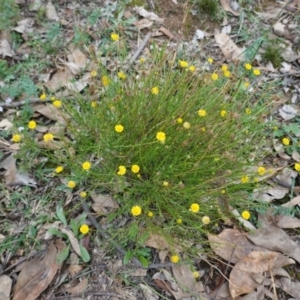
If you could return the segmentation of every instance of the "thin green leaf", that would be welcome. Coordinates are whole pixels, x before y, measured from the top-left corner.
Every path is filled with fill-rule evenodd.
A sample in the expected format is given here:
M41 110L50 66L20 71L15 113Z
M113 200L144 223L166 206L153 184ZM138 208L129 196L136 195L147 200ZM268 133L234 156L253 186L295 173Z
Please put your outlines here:
M67 235L58 230L54 228L49 228L48 231L53 235L67 239L68 238Z
M149 264L148 260L143 256L138 256L138 259L141 263L143 267L147 268Z
M64 214L63 209L61 206L57 206L56 212L57 216L62 223L67 226L67 221Z
M81 257L82 258L84 262L89 262L90 260L90 256L88 252L85 247L81 244L79 244L80 249Z
M78 234L78 230L79 226L75 220L73 219L71 219L70 222L71 228L75 236L79 235Z
M57 259L57 263L60 264L64 262L67 258L69 254L70 245L66 245L68 246L66 247L58 254Z
M124 257L123 262L124 265L128 264L130 260L131 260L133 256L133 252L130 250L128 251L127 251Z

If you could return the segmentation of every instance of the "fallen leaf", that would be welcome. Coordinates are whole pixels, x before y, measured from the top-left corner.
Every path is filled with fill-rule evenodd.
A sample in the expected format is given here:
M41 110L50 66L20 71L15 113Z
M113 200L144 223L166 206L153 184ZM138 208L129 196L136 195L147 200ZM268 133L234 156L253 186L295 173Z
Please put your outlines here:
M240 231L236 229L225 229L218 235L208 234L208 239L211 247L214 252L225 260L231 263L236 263L242 259L250 253L255 250L260 250L263 248L258 247L248 240L244 232Z
M152 290L154 289L152 289L148 286L143 284L139 284L139 286L141 289L143 293L145 298L147 299L145 300L159 300L159 296Z
M232 9L231 4L231 0L220 0L220 2L224 10L229 12L233 14L235 16L239 16L240 14L240 12Z
M294 198L286 203L285 203L280 206L287 207L293 207L297 205L299 205L300 201L300 196L298 196Z
M222 51L226 59L239 60L243 60L244 58L244 54L243 56L244 49L238 47L228 35L224 33L221 33L216 30L214 35L216 42Z
M86 278L82 280L79 283L72 287L65 287L65 291L73 295L80 294L84 293L88 285L88 279Z
M13 127L13 123L12 123L8 120L7 119L3 119L0 123L0 128L5 128L3 129L7 130Z
M283 105L283 107L279 109L279 115L285 120L290 120L296 117L298 113L298 112L293 106L289 105Z
M30 33L33 32L34 19L28 18L21 20L17 22L18 26L14 28L13 29L13 30L22 34L26 33Z
M300 226L300 219L298 219L298 218L286 215L276 215L275 220L276 224L281 228L299 228Z
M62 125L66 125L67 122L63 116L59 109L50 104L37 104L32 106L33 110L48 118L50 120L56 121L60 124Z
M145 246L146 246L161 250L169 249L169 244L166 239L162 236L157 234L151 234L147 240L146 239Z
M168 37L171 39L176 39L176 37L167 29L163 27L161 27L160 26L159 31L163 33Z
M46 15L49 20L58 21L59 21L59 18L56 11L55 6L51 3L53 2L49 1L46 6Z
M154 21L150 21L149 19L144 19L146 18L142 19L134 23L135 26L140 30L147 28L149 28L153 25Z
M5 58L6 57L12 57L16 54L15 53L11 47L8 41L4 39L2 41L1 39L0 46L0 57L1 55Z
M264 276L263 273L272 270L272 269L280 267L293 263L294 262L283 255L277 252L267 251L253 251L246 256L235 265L232 270L230 274L229 281L229 288L231 296L234 298L240 295L249 293L253 291L257 287L261 284L252 278L256 275L260 275L263 280Z
M51 79L51 80L44 84L46 87L53 91L55 91L61 88L66 86L74 77L74 75L68 67L66 67L66 68L62 70L58 70L53 76Z
M279 186L271 187L265 187L254 189L253 194L253 199L255 199L259 201L263 201L268 203L274 200L275 199L281 199L285 197L289 192L289 188L281 187L283 186L277 185Z
M273 251L277 251L282 253L294 259L300 263L300 246L294 241L278 226L275 223L271 216L267 214L264 215L259 215L258 222L261 227L254 231L246 234L248 238L255 244L269 250Z
M294 282L289 278L282 277L282 278L276 280L277 286L278 286L284 291L296 299L298 299L300 294L300 282Z
M109 195L100 195L102 194L97 195L96 193L92 192L90 195L94 203L92 203L92 206L93 210L99 214L107 214L112 211L111 210L119 208L119 206L117 202Z
M3 300L10 300L10 295L12 284L12 280L9 276L5 275L1 275L0 278L0 299Z
M133 270L132 270L129 272L130 276L139 277L145 277L147 274L147 269L138 268Z
M43 257L39 256L35 257L35 258L27 263L22 270L19 276L15 287L14 292L13 300L33 300L37 299L42 292L46 289L51 282L60 267L57 263L57 257L59 253L56 245L52 242L49 246L44 256Z
M292 158L297 162L300 162L300 154L296 151L295 150L292 154Z
M172 266L172 271L174 276L177 281L177 283L183 291L184 290L193 293L196 291L196 282L192 272L189 266L184 264L179 264L181 265L176 265Z
M139 7L137 6L133 8L133 12L134 11L141 16L145 18L155 22L159 24L162 24L164 21L164 19L159 18L155 13L151 12L149 12L142 7Z
M83 268L81 265L76 265L73 264L69 265L68 269L70 273L71 277L73 277L77 275Z
M81 253L78 239L77 239L72 231L65 228L60 227L62 228L58 229L63 233L67 235L72 246L72 247L78 256L81 257Z

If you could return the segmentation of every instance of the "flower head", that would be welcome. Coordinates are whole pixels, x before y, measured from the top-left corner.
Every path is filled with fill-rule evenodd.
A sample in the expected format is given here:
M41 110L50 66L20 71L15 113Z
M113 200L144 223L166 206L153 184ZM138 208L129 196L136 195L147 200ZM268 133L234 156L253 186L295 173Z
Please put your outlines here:
M252 113L252 110L250 108L246 108L245 111L246 114L248 115Z
M213 58L210 57L206 60L211 64L214 62Z
M140 169L140 167L136 164L134 164L133 166L132 164L131 171L136 174L139 173Z
M178 119L177 117L177 123L180 124L183 122L183 119L179 117Z
M118 41L119 39L119 35L118 34L113 32L112 34L111 32L111 39L114 41Z
M87 196L87 192L85 191L81 191L79 195L81 198L86 198Z
M158 95L159 93L159 88L158 87L154 87L151 89L151 93L154 95Z
M96 77L97 75L97 71L96 70L92 70L90 74L91 74L92 77Z
M220 113L221 116L224 117L228 114L227 113L226 110L222 110Z
M219 77L217 73L213 73L211 76L212 80L216 81Z
M163 181L163 185L164 187L168 187L169 186L169 182L167 181Z
M189 71L194 72L196 70L195 65L194 67L193 65L189 67Z
M21 140L21 135L17 134L14 134L12 137L12 141L15 143L19 143Z
M156 138L157 140L163 144L165 143L166 138L166 134L164 132L160 131L158 133L157 131Z
M41 99L39 100L45 100L47 96L46 95L45 93L42 93L39 98Z
M62 102L61 101L57 99L58 100L56 100L52 103L54 107L59 108L62 106Z
M57 173L57 174L62 172L64 170L63 166L57 166L55 169L55 173Z
M221 68L223 72L226 72L228 70L228 66L224 64L223 64Z
M191 126L189 122L185 122L184 121L183 126L185 129L189 129Z
M179 66L182 68L188 68L189 65L188 62L181 60L179 60Z
M247 70L251 70L252 69L252 65L248 63L246 65L245 63L245 67Z
M259 69L255 69L254 68L253 73L255 76L259 76L261 73Z
M297 172L300 172L300 163L295 163L294 167Z
M195 203L193 203L190 207L190 209L189 210L194 213L197 213L200 209L200 208L199 204Z
M181 225L182 223L182 219L180 218L176 220L177 224Z
M32 130L36 128L37 125L35 121L31 120L30 122L29 120L28 127L28 128Z
M53 141L54 137L52 133L48 133L44 134L43 138L45 142L45 143L49 143L49 142Z
M91 167L91 163L87 161L83 163L82 162L82 166L83 170L87 170L86 171L90 169Z
M246 81L245 83L244 81L244 88L248 88L250 85L250 83Z
M125 80L127 77L125 73L123 72L118 72L117 74L120 79Z
M137 216L141 214L142 212L142 210L140 206L133 206L131 210L131 214L134 216Z
M207 216L203 216L202 218L202 222L205 226L206 225L210 223L210 218Z
M87 224L83 224L79 227L81 228L79 229L81 233L85 235L86 234L89 232L89 226Z
M170 259L172 263L174 263L175 264L179 262L180 258L178 255L172 255Z
M229 78L231 76L231 72L229 71L225 71L224 74L225 77Z
M243 219L244 218L246 220L250 219L250 215L251 216L249 211L245 210L246 211L243 211L241 215Z
M153 215L153 212L149 211L147 215L149 216L147 217L153 217L154 213Z
M119 124L115 126L115 130L118 134L119 133L123 132L124 128L122 125Z
M198 271L194 271L193 273L193 277L196 279L200 277L200 273Z
M121 176L125 175L126 171L126 167L122 165L121 164L118 168L118 170L117 174Z
M109 77L107 76L102 76L101 80L104 87L105 87L109 85L111 81Z
M249 177L247 176L242 176L241 178L241 182L244 183L248 183L249 181Z
M96 101L92 101L91 103L91 107L94 108L98 107L97 106L97 102Z
M285 138L282 139L282 143L287 146L290 144L290 139L285 137Z
M262 166L260 166L257 170L258 174L261 176L265 174L266 173L266 169Z
M75 182L71 180L72 181L68 181L67 186L72 189L76 187L76 183Z
M205 117L207 114L206 110L202 109L198 110L198 116L203 117Z

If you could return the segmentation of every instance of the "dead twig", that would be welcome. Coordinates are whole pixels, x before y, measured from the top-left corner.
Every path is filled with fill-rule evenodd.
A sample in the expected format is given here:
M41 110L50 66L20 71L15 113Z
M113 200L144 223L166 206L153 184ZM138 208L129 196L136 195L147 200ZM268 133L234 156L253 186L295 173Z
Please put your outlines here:
M33 98L31 99L25 100L13 102L9 103L3 102L0 103L0 107L5 108L13 108L17 107L27 104L43 103L52 101L50 99L46 100L41 100L38 98Z
M53 299L64 299L68 298L70 299L80 297L85 297L90 295L93 296L104 296L115 297L120 299L129 300L129 298L128 297L124 297L120 295L114 293L106 292L99 292L95 293L91 292L92 293L87 293L71 295L68 295L56 297Z

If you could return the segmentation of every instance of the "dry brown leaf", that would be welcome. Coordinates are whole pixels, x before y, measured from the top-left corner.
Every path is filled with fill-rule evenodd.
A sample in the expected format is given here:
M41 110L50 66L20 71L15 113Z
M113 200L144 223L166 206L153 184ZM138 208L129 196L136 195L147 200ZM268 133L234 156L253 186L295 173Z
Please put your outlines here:
M240 231L236 229L225 229L218 235L214 235L208 234L209 243L214 252L225 260L235 264L246 256L251 252L255 250L261 250L261 248L255 245L250 241L246 238L245 233Z
M277 225L281 228L299 228L300 226L300 219L298 219L298 218L286 215L278 215L274 217Z
M228 35L224 33L221 33L217 31L215 31L214 35L216 42L222 51L226 59L231 60L243 60L244 58L244 54L243 56L244 49L238 47Z
M298 196L294 198L293 199L281 205L281 206L286 207L293 207L297 205L299 205L300 201L300 196Z
M284 106L277 111L279 111L279 115L285 120L290 120L296 117L298 113L297 109L290 105L282 105Z
M60 266L57 262L57 257L59 253L56 245L52 242L46 251L44 257L37 256L32 260L27 263L22 270L18 278L16 285L14 289L14 295L13 300L33 300L37 299L40 294L46 289L51 282L58 270Z
M294 151L292 154L292 158L297 162L300 162L300 154L298 152Z
M276 280L277 286L280 286L280 288L290 295L296 299L299 299L300 291L300 282L294 282L289 278L288 278L283 277L278 280Z
M72 246L72 247L78 256L81 257L81 253L78 239L77 239L72 231L65 228L60 228L60 231L68 236L69 239Z
M271 215L259 215L258 222L261 227L255 231L246 234L249 239L255 244L269 250L281 252L291 257L300 262L300 246L289 237L289 235L284 232L280 227L276 225Z
M155 13L151 12L149 12L142 7L137 7L137 6L133 8L133 12L134 11L141 16L145 18L155 22L159 24L162 24L164 21L164 19L158 17Z
M166 239L162 236L157 234L151 234L147 240L146 239L145 246L146 246L161 250L169 249L169 244Z
M181 287L182 290L187 290L188 292L195 293L196 289L196 282L192 272L188 265L182 264L178 265L174 265L172 268L173 274L176 280L177 280L177 284Z
M10 300L10 295L12 284L12 280L9 276L5 275L1 275L3 276L0 276L0 299L3 300Z
M144 19L146 18L142 19L134 23L135 26L140 30L147 28L150 28L153 24L155 22L148 19Z
M46 6L46 15L49 20L58 21L59 21L59 18L56 11L55 6L50 2L52 1L49 1Z
M229 12L233 14L235 16L239 16L240 14L240 12L232 9L230 4L231 2L231 0L220 0L220 2L224 10Z
M46 83L45 84L46 87L53 91L55 91L61 88L66 86L74 77L74 76L71 71L67 66L66 68L62 70L58 70L53 76L50 81L49 81Z
M102 195L100 194L98 195L93 192L90 195L92 199L94 202L92 205L93 210L99 214L107 214L112 211L111 210L119 208L119 206L117 202L109 195Z
M59 109L50 104L35 104L37 105L33 105L33 110L48 118L50 120L56 121L60 124L62 125L66 125L67 122L63 116Z
M138 269L131 270L130 273L129 271L130 276L141 277L145 277L147 274L147 269L138 268Z
M6 119L2 119L4 120L1 120L0 124L0 128L5 128L3 129L7 130L12 127L13 127L13 123Z
M14 50L11 47L8 41L4 39L2 41L1 39L0 46L0 56L7 57L13 57L15 54Z
M76 265L73 264L69 265L68 269L70 273L71 277L73 277L79 273L83 268L81 265Z
M163 27L161 27L160 26L159 31L163 33L168 37L171 39L175 39L176 41L176 37L167 29Z
M65 287L65 291L71 294L79 294L84 293L88 285L88 279L86 278L84 279L74 286L70 287Z
M230 274L229 281L229 288L231 296L234 298L240 295L249 293L253 291L257 287L261 284L252 278L258 275L264 278L263 273L270 270L292 263L288 258L277 252L267 251L253 251L236 264L233 268Z
M139 286L141 289L146 299L147 300L158 300L159 298L159 296L148 286L143 284L139 284Z
M283 186L277 185L279 186L272 187L268 187L258 188L253 191L253 199L257 199L259 201L263 201L268 203L274 200L275 199L280 199L284 198L289 191L289 188L281 187Z

